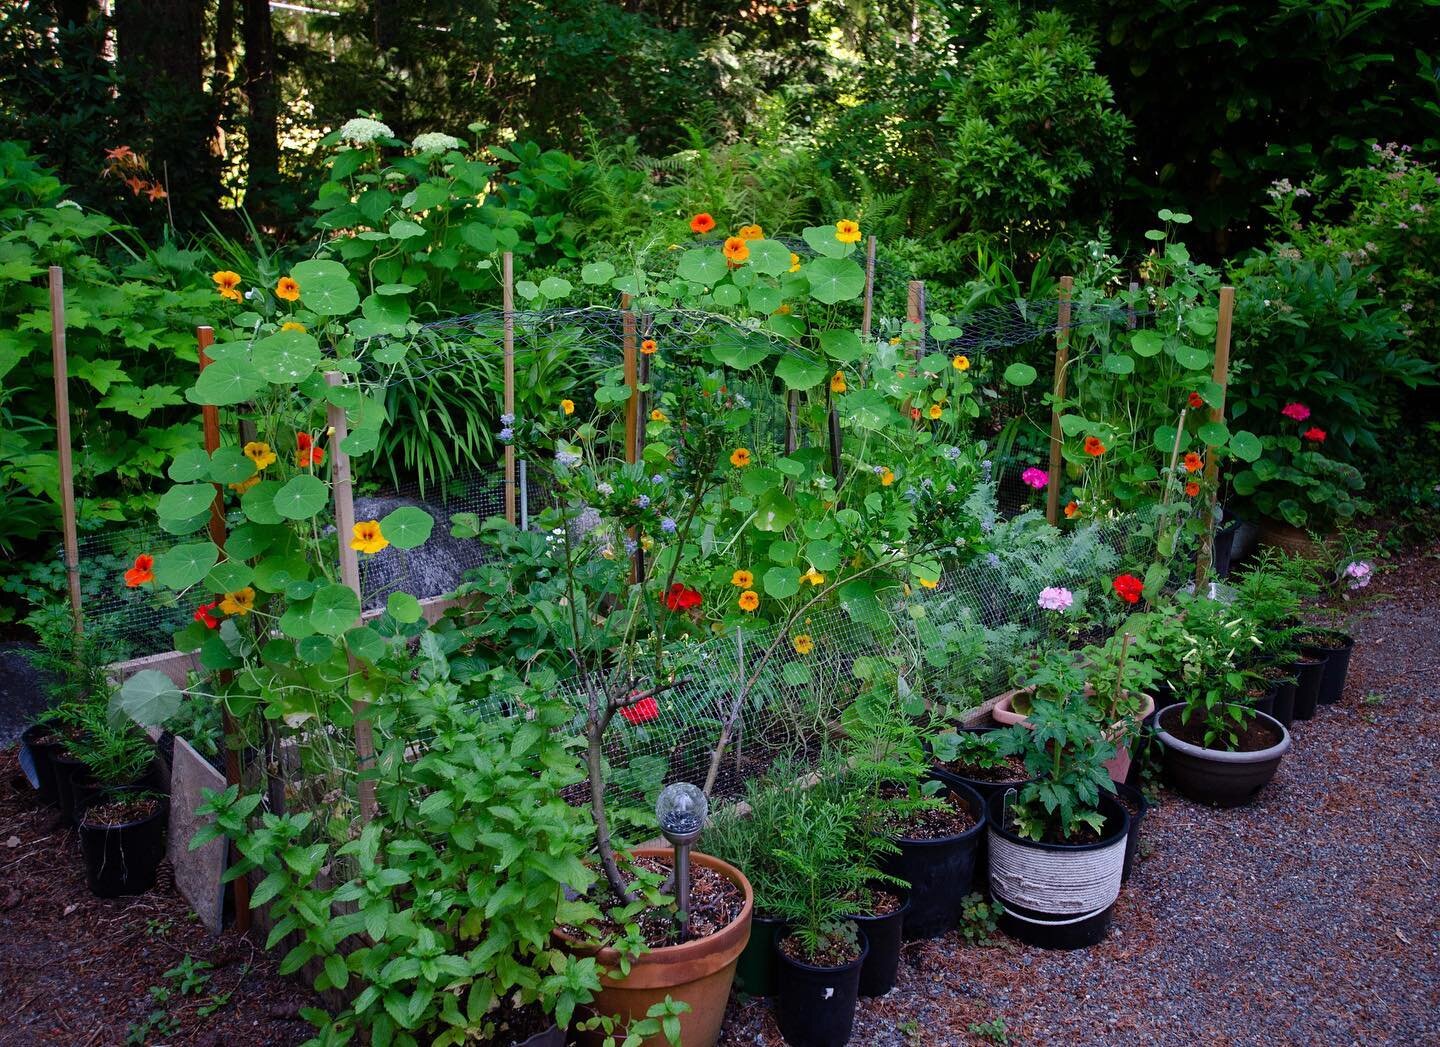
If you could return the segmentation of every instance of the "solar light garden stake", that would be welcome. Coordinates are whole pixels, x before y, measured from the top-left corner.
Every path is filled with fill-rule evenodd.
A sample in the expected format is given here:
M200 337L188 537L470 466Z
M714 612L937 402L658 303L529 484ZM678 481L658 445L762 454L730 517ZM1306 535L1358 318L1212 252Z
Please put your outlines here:
M674 889L682 938L687 935L690 912L690 882L689 855L690 849L698 839L706 823L708 803L704 794L696 785L680 782L666 787L660 794L656 807L657 820L662 833L675 849L674 870Z

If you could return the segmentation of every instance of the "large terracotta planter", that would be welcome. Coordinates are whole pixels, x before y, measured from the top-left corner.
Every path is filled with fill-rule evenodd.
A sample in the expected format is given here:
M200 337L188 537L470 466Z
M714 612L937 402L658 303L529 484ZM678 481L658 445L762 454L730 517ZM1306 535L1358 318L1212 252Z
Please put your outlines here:
M603 987L588 1008L594 1012L636 1019L643 1018L650 1007L668 997L688 1004L691 1010L680 1018L684 1047L713 1047L718 1042L738 958L748 942L753 911L753 894L748 880L737 868L717 858L692 851L691 867L702 866L719 872L742 889L745 901L740 915L720 932L705 938L651 950L632 962L628 976L618 977L619 954L615 950L587 948L564 934L555 933L573 953L596 956L600 964L617 976L602 976ZM633 850L634 857L672 860L673 852L669 847L644 847ZM598 1047L604 1036L597 1032L577 1034L577 1042L588 1047ZM661 1034L643 1040L644 1047L664 1047L667 1041Z
M1132 758L1127 745L1116 741L1128 734L1126 720L1114 722L1106 737L1116 744L1116 755L1104 764L1112 780L1117 783L1124 782L1129 774ZM1031 689L1015 689L1000 696L990 713L996 722L1005 725L1028 724L1029 716L1015 711L1011 705L1014 697ZM1151 695L1145 693L1143 707L1129 719L1133 721L1137 729L1141 722L1155 710L1155 702ZM1087 696L1093 696L1093 692L1087 687Z

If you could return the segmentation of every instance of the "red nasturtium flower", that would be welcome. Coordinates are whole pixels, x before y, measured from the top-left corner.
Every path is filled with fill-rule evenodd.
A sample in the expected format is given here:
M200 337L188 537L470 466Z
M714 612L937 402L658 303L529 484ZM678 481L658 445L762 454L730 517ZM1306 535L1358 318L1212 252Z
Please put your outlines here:
M910 410L910 414L912 421L919 421L921 417L921 412L919 407L912 407Z
M667 608L671 611L687 611L699 607L702 601L701 593L678 582L671 585L665 594L664 601Z
M194 620L203 624L209 629L217 629L221 621L211 613L219 606L220 601L216 600L199 606L194 614Z
M1199 495L1201 488L1200 483L1192 481L1185 484L1185 494L1190 497L1195 497Z
M296 460L298 468L309 468L313 465L318 467L323 464L325 457L325 452L323 448L313 446L313 440L308 432L299 432L297 436L297 451Z
M1083 448L1086 454L1094 457L1098 457L1104 454L1106 448L1102 441L1097 437L1093 436L1087 436L1084 441Z
M702 235L711 231L715 228L716 223L714 219L710 214L702 212L693 216L690 222L690 227L693 233Z
M659 716L658 704L653 696L647 696L632 704L620 708L620 714L630 723L637 726L655 719Z
M1198 472L1202 468L1204 463L1202 457L1196 452L1191 451L1185 454L1183 461L1185 470L1190 473Z
M1072 500L1065 505L1064 510L1064 514L1067 519L1074 519L1080 512L1078 502Z
M1303 438L1314 443L1323 443L1327 437L1327 433L1322 429L1313 426L1302 434Z
M126 586L132 588L138 587L149 583L154 580L153 568L155 559L149 554L140 554L136 558L131 568L127 569L124 575Z
M1143 592L1143 582L1138 578L1128 573L1122 573L1113 580L1112 586L1117 595L1126 603L1133 604L1138 602Z
M1205 402L1198 392L1191 391L1188 397L1188 404L1191 409L1198 409L1204 406Z

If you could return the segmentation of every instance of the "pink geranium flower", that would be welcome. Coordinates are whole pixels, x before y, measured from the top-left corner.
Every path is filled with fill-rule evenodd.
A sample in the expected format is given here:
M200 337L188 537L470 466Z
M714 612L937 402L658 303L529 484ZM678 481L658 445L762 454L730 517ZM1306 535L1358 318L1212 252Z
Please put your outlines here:
M1308 419L1311 413L1310 409L1304 404L1297 402L1293 402L1286 405L1281 412L1284 416L1298 422L1302 422Z
M1044 488L1048 485L1048 473L1044 470L1032 466L1023 471L1021 475L1021 480L1030 487L1037 490Z

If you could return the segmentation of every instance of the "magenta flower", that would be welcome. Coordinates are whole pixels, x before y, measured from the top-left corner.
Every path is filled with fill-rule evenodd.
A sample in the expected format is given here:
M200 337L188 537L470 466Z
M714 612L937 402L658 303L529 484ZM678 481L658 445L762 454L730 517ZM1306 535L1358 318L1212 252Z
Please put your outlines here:
M1297 402L1293 402L1286 405L1281 412L1284 416L1298 422L1302 422L1309 418L1311 413L1309 408L1304 404Z
M1037 490L1047 487L1049 478L1047 471L1032 466L1023 471L1021 475L1022 482Z

